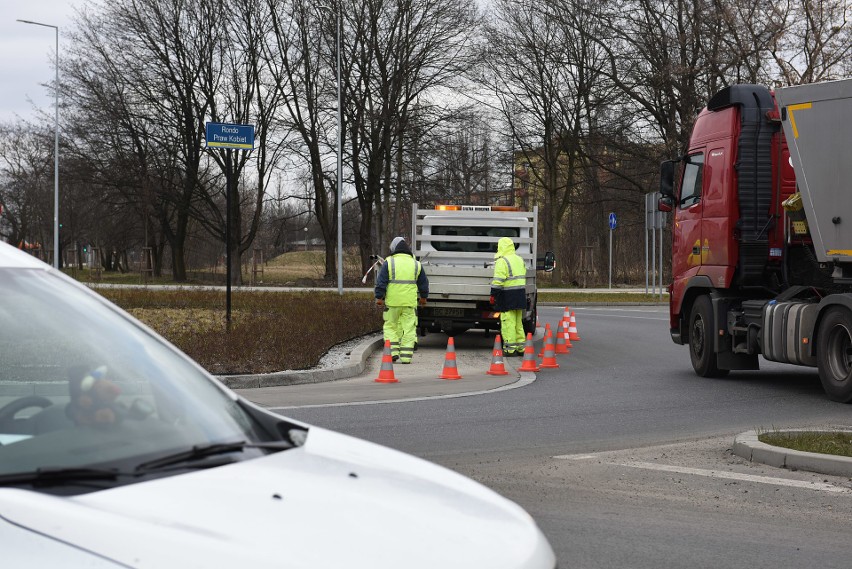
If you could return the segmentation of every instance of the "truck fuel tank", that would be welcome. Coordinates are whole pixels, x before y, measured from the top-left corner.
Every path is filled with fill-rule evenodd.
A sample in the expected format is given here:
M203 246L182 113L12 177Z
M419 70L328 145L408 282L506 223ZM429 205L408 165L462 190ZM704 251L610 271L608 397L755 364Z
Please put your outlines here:
M819 310L819 304L799 302L779 302L771 301L764 306L762 328L762 352L765 359L772 361L815 367L817 366L816 356L811 355L811 345L814 335L814 329Z

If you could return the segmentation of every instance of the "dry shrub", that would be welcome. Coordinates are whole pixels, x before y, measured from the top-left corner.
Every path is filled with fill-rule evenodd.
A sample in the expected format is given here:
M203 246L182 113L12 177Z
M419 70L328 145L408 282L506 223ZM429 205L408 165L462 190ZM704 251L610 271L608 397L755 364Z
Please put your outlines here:
M231 331L225 332L225 293L216 291L129 289L99 291L105 296L150 326L214 374L253 373L266 373L290 369L304 369L316 366L322 356L333 345L380 330L382 321L381 314L368 293L339 295L335 292L233 292L232 297Z

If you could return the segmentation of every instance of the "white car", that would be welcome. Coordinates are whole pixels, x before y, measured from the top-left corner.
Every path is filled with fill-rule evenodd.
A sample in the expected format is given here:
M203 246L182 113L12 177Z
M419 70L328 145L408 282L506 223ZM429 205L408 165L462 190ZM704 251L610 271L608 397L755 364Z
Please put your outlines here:
M119 567L183 568L252 567L306 568L554 569L555 553L531 517L518 506L481 485L447 469L391 449L275 415L239 397L154 332L89 289L21 251L0 242L0 558L2 567L112 568Z

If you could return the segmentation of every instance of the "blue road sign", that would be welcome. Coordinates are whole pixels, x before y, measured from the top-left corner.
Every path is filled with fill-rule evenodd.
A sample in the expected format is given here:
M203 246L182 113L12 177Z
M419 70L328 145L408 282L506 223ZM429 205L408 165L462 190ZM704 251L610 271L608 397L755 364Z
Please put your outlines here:
M610 230L614 230L616 227L617 223L616 214L612 211L609 215L609 226Z
M206 122L206 142L208 147L250 150L254 148L254 125L248 125Z

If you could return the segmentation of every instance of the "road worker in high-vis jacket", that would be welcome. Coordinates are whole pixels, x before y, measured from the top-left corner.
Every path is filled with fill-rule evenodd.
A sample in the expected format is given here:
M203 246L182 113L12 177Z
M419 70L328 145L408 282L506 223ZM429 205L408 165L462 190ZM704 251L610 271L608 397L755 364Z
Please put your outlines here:
M390 244L390 255L385 260L377 276L375 290L376 304L384 308L383 316L384 322L383 331L384 339L390 341L393 360L406 365L411 363L416 340L416 328L417 324L416 307L425 305L429 294L428 279L420 263L414 257L403 237L396 237Z
M498 248L495 257L494 274L491 287L491 302L494 306L495 310L500 312L501 332L503 344L503 353L507 356L522 356L525 345L525 336L523 324L523 313L526 308L526 268L523 259L515 253L515 245L509 237L503 237L498 242Z

